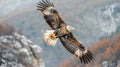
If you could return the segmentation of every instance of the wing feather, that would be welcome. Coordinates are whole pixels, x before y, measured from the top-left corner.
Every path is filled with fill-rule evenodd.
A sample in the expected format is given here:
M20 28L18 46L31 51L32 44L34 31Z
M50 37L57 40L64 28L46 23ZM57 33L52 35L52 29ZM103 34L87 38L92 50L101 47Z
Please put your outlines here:
M47 0L46 1L42 0L43 3L47 5L48 8L49 4L47 1Z
M43 11L50 7L54 7L54 4L49 1L51 0L44 0L40 1L37 5L38 9L42 9L41 11ZM42 7L43 8L41 8L41 7Z

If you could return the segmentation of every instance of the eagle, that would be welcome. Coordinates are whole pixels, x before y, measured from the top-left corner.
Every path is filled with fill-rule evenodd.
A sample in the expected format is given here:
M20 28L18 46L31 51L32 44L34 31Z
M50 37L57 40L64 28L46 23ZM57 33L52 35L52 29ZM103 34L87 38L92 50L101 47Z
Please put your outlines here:
M65 48L66 49L72 54L78 58L79 60L80 58L81 63L87 64L88 63L92 61L94 57L92 52L84 47L82 43L76 39L74 35L73 36L72 31L76 30L75 29L74 27L66 24L63 20L58 12L55 8L54 4L49 0L42 0L38 3L37 4L37 10L39 10L42 14L46 22L51 28L51 30L46 30L44 34L44 40L48 45L55 46L56 43L58 39L59 39L62 44Z

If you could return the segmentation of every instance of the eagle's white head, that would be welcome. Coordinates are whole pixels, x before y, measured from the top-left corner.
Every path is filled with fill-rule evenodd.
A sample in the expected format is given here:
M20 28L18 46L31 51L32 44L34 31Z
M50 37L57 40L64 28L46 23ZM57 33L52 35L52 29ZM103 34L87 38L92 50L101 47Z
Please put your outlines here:
M67 25L66 29L70 32L74 30L75 30L75 28L71 26Z

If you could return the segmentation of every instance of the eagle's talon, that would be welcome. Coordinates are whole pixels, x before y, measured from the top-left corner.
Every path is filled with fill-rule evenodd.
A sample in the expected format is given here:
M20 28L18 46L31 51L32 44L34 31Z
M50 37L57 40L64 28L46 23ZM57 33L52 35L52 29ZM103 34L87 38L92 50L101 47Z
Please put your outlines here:
M53 40L57 38L58 37L54 35L56 34L50 34L50 38Z

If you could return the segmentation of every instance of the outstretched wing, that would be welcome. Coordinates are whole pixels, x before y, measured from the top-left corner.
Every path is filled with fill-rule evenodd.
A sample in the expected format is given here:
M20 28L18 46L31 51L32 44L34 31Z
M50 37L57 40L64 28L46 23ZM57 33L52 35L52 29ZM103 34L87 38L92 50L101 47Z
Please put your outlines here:
M54 6L53 3L50 2L50 0L43 0L37 4L38 10L40 10L42 13L44 17L44 18L48 24L52 29L56 30L62 26L62 25L66 25L62 19L57 11Z
M93 59L93 55L89 50L85 49L83 45L78 41L77 40L73 35L71 32L70 34L63 37L60 37L60 40L63 45L66 49L77 57L81 60L81 63L87 64L87 63L92 61Z
M71 32L69 34L59 38L64 47L70 52L79 58L80 58L81 62L86 64L86 63L90 62L93 58L93 55L89 50L85 49L83 45L78 41L77 40L73 35ZM57 11L54 6L53 3L52 3L48 0L42 0L42 1L38 3L37 8L38 6L38 10L40 10L44 16L44 18L50 27L54 30L56 30L62 27L63 26L67 25L66 24L62 19Z

